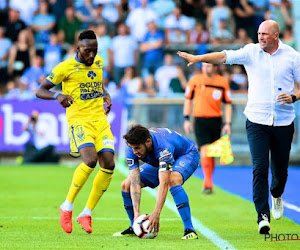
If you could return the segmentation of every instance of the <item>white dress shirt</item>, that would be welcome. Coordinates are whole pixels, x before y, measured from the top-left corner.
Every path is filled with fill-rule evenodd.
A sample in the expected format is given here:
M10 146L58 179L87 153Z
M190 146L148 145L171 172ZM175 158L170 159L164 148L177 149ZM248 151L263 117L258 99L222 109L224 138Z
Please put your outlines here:
M249 44L238 50L223 50L226 54L226 60L225 64L241 64L245 67L248 77L249 86L248 91L248 101L244 113L251 122L271 126L286 126L292 123L295 117L294 104L286 104L280 105L276 100L278 93L278 88L282 88L282 93L292 94L294 91L294 82L300 83L300 54L289 46L279 41L279 46L276 52L271 55L260 48L260 44Z

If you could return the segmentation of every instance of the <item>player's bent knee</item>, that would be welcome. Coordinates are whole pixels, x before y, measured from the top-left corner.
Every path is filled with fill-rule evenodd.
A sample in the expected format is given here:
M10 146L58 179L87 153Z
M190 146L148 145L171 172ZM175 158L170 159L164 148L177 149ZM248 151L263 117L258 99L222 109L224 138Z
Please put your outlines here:
M91 168L95 168L95 167L97 163L97 158L95 159L90 159L83 162L87 165L87 166Z
M183 183L183 179L180 173L178 172L172 172L170 176L169 186L170 188L177 185L182 185Z
M125 192L130 192L130 181L128 178L124 180L121 185L121 190Z

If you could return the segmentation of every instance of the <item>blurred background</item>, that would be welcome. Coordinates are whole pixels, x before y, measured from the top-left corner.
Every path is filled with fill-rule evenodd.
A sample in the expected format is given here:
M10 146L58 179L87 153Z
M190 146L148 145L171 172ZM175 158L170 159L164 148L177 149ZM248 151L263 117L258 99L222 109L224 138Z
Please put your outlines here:
M98 54L103 57L104 63L103 83L113 99L113 108L108 117L111 124L116 144L116 151L122 154L123 143L122 136L130 124L140 123L146 126L168 127L184 134L183 127L184 118L182 114L185 87L192 76L201 72L201 63L188 68L183 60L176 55L177 50L198 54L229 49L238 49L251 42L257 42L257 28L262 21L268 19L276 20L280 27L280 39L298 51L300 47L300 0L294 0L70 0L21 0L0 0L0 163L15 163L38 162L46 158L51 162L66 162L70 160L68 127L65 116L65 110L55 101L38 100L35 95L38 86L58 63L75 55L78 34L84 29L92 29L96 33L98 41ZM251 165L250 156L245 130L245 118L243 112L247 99L247 91L248 83L244 68L241 66L219 65L218 72L229 80L233 101L233 112L231 141L235 159L234 165ZM291 153L291 164L300 165L300 124L298 115L295 121L296 130ZM299 115L299 102L295 102L296 114ZM57 86L54 91L61 91L61 86Z

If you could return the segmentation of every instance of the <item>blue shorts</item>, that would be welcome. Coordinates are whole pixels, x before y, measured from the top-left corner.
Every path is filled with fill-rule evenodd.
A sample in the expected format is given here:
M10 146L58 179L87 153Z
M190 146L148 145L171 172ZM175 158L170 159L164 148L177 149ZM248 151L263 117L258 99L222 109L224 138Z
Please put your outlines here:
M200 158L200 156L198 151L195 147L195 149L188 153L188 154L181 156L177 158L172 167L171 171L175 171L180 173L182 175L183 179L183 183L193 174L198 167ZM140 166L140 175L141 181L144 185L145 187L149 187L153 188L158 187L159 183L158 170L160 169L146 163Z

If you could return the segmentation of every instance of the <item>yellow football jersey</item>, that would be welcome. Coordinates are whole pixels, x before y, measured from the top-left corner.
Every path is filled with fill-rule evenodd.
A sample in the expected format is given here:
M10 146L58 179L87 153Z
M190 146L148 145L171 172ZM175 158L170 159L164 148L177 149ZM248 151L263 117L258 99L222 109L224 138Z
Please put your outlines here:
M103 70L103 61L100 56L96 56L92 65L88 66L81 62L77 56L75 56L64 61L59 64L53 69L51 74L45 79L53 85L56 85L62 82L62 88L63 94L72 96L75 101L70 107L66 108L67 121L82 120L97 120L105 118L105 111L103 105L103 84L102 80Z

